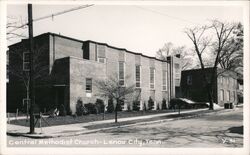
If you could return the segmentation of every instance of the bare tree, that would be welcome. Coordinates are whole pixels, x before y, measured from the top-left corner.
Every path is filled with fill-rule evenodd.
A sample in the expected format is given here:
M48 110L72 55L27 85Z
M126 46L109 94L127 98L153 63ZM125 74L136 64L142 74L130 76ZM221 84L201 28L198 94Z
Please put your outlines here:
M171 56L179 54L181 59L183 60L182 63L182 70L190 69L191 68L193 64L192 63L192 53L189 52L185 46L174 46L174 44L170 42L169 42L165 44L164 45L164 46L156 52L156 57L159 59L163 60L167 60L167 57L173 55Z
M192 68L193 64L194 66L193 61L193 54L185 47L187 46L176 46L178 47L174 47L171 53L171 55L180 55L181 60L182 58L182 64L181 62L182 68L182 70L186 70Z
M173 48L173 43L169 42L165 43L163 47L156 52L156 57L159 59L163 60L167 60L167 55L168 57L171 53Z
M20 17L13 17L9 16L7 17L6 30L7 40L10 41L14 39L23 38L28 38L27 33L27 24L25 24L24 20Z
M95 84L98 89L98 91L97 95L104 98L108 98L113 99L116 101L115 106L115 123L117 123L117 112L122 100L124 100L128 98L131 98L132 94L134 93L135 85L125 86L121 86L117 75L115 74L113 74L106 79L104 80L99 80L95 81ZM124 79L128 79L130 77L128 76Z
M236 28L233 32L232 38L228 39L227 43L223 49L220 57L220 61L219 63L221 67L222 68L224 69L242 73L243 71L243 25L240 23L238 23Z
M185 33L189 38L192 42L194 46L194 49L199 60L207 90L209 103L209 109L213 111L213 93L215 82L216 77L217 79L217 68L220 63L222 59L221 59L227 51L224 50L230 39L232 35L233 30L236 28L235 24L228 23L224 23L217 20L212 20L211 25L193 28L186 29ZM210 61L214 62L212 64L212 72L210 78L205 71L204 57L205 53L210 52L208 51L212 51L214 54L213 60Z
M24 87L25 87L26 93L27 98L28 98L29 92L29 87L30 83L29 72L28 70L24 70L24 63L23 65L24 57L24 52L29 53L29 49L28 48L24 42L20 43L20 46L15 46L10 48L8 52L10 61L7 72L8 72L9 76L12 76L12 81L9 82L18 82L23 83ZM36 46L34 50L34 59L33 57L34 65L33 67L34 71L34 75L33 73L34 81L38 82L36 84L35 82L35 87L39 87L42 83L46 83L50 80L50 76L48 76L48 74L47 70L49 69L48 62L45 62L47 61L41 57L43 57L47 47L43 45L39 46ZM28 105L26 105L26 110L28 113Z

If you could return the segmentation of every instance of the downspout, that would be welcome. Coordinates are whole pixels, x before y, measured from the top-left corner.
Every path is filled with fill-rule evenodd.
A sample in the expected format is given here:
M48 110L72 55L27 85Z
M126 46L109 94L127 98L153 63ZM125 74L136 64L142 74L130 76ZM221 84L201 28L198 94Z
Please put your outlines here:
M169 62L170 68L170 101L172 98L172 58L170 55L170 64Z

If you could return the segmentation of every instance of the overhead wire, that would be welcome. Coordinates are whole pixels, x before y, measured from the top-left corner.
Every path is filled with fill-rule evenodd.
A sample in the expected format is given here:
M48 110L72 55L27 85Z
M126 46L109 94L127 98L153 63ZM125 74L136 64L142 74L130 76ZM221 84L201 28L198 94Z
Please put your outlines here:
M193 22L182 18L170 15L169 15L165 13L161 12L151 9L143 7L138 6L134 6L143 10L149 11L153 13L159 14L173 19L186 22L187 23L195 24L199 24L200 23Z
M91 4L89 5L85 5L73 8L66 10L65 10L55 13L41 17L34 19L33 18L33 22L39 21L44 19L51 18L52 18L52 21L56 15L57 16L70 12L81 9L93 6L95 4ZM161 12L151 9L143 7L138 6L134 6L143 10L149 11L153 13L159 14L173 19L186 22L187 23L196 24L200 24L195 22L194 22L178 17L166 14L166 13ZM14 29L10 30L8 33L14 32L15 31L19 29L24 27L24 26L28 25L28 23L24 23L26 24L23 24L19 26Z
M65 10L55 13L41 17L34 19L33 18L33 22L34 22L45 19L49 18L53 18L52 19L56 16L57 16L70 12L85 8L93 6L95 4L89 4L91 5L86 5L80 6L66 10ZM7 32L8 33L14 32L15 31L19 29L24 27L24 26L28 25L28 21L27 23L21 25Z
M73 8L59 12L53 14L38 18L33 20L33 22L41 20L48 18L54 18L56 16L70 12L81 9L89 7L95 5L93 4L89 5L80 6L75 8Z
M89 7L93 6L95 4L90 4L92 5L85 5L77 7L62 11L48 15L34 19L33 18L33 22L34 22L48 18L50 18L54 19L54 17L60 15L73 11ZM182 18L166 14L166 13L161 12L151 9L143 7L137 6L135 6L135 7L148 11L158 14L169 17L170 18L177 20L182 21L193 24L198 24L200 23L196 23ZM9 33L10 33L27 25L28 25L28 23L24 23L26 24L23 24L19 26L14 29L9 31Z

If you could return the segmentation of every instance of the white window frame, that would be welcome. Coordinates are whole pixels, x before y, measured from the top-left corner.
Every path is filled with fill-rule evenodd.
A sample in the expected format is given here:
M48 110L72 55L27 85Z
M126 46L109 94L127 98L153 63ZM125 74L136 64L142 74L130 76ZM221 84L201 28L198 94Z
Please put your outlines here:
M101 63L106 63L106 58L99 58L98 56L98 62ZM99 61L101 60L105 60L103 62Z
M224 101L224 90L222 89L220 89L220 101Z
M229 90L225 91L227 92L227 102L231 101L230 100L230 91Z
M151 67L150 66L150 70L149 75L150 73L149 85L151 90L155 90L155 68ZM153 83L151 83L151 69L153 69L153 74L154 80L153 78ZM153 85L153 87L150 86Z
M233 101L236 101L236 95L234 94L236 94L234 90L233 93Z
M106 47L104 46L105 53L105 57L99 57L99 46L101 46L96 44L96 48L95 46L97 52L96 53L97 57L97 61L100 63L106 63ZM102 59L105 61L103 62L99 61Z
M168 71L164 70L162 72L163 77L162 75L162 91L167 91L167 72ZM165 76L165 80L164 79L164 74ZM165 83L164 85L164 80L165 82Z
M141 88L141 65L135 65L135 76L136 88ZM136 76L136 72L137 74L136 70L138 66L139 68L139 81L137 81ZM139 83L139 86L137 86L137 83Z
M88 93L92 93L93 89L93 85L92 78L86 78L85 81L85 91ZM87 80L91 80L90 90L87 90Z

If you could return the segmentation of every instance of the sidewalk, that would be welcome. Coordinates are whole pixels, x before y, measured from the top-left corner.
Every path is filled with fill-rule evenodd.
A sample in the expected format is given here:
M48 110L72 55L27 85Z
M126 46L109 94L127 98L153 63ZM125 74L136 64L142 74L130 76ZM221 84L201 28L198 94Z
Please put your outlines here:
M173 112L161 114L150 115L125 118L118 118L118 122L122 124L123 125L108 126L106 128L104 124L113 123L115 119L109 120L96 121L94 122L82 123L74 124L62 125L47 127L39 128L35 128L36 134L27 134L29 131L29 127L21 126L17 125L7 124L7 133L8 135L17 136L21 136L33 138L50 138L57 137L74 136L82 134L91 133L114 128L129 126L136 125L156 123L175 120L179 119L183 119L193 117L198 117L200 116L214 114L218 112L228 112L237 109L225 109L221 108L213 111L210 111L207 109L190 110L181 112L181 114L192 114L185 117L179 117L164 119L159 119L163 116L167 116L171 115L178 114L178 112ZM98 125L101 127L92 129L91 130L90 126L96 126L94 125ZM136 122L136 120L140 120L136 123L129 123L129 121L133 121ZM154 119L151 118L153 118L157 119L153 121L149 121Z
M10 121L15 120L27 119L27 116L19 116L17 117L9 117L9 119ZM43 116L45 118L50 116ZM29 118L29 117L28 116L28 118ZM8 122L8 119L7 120Z

